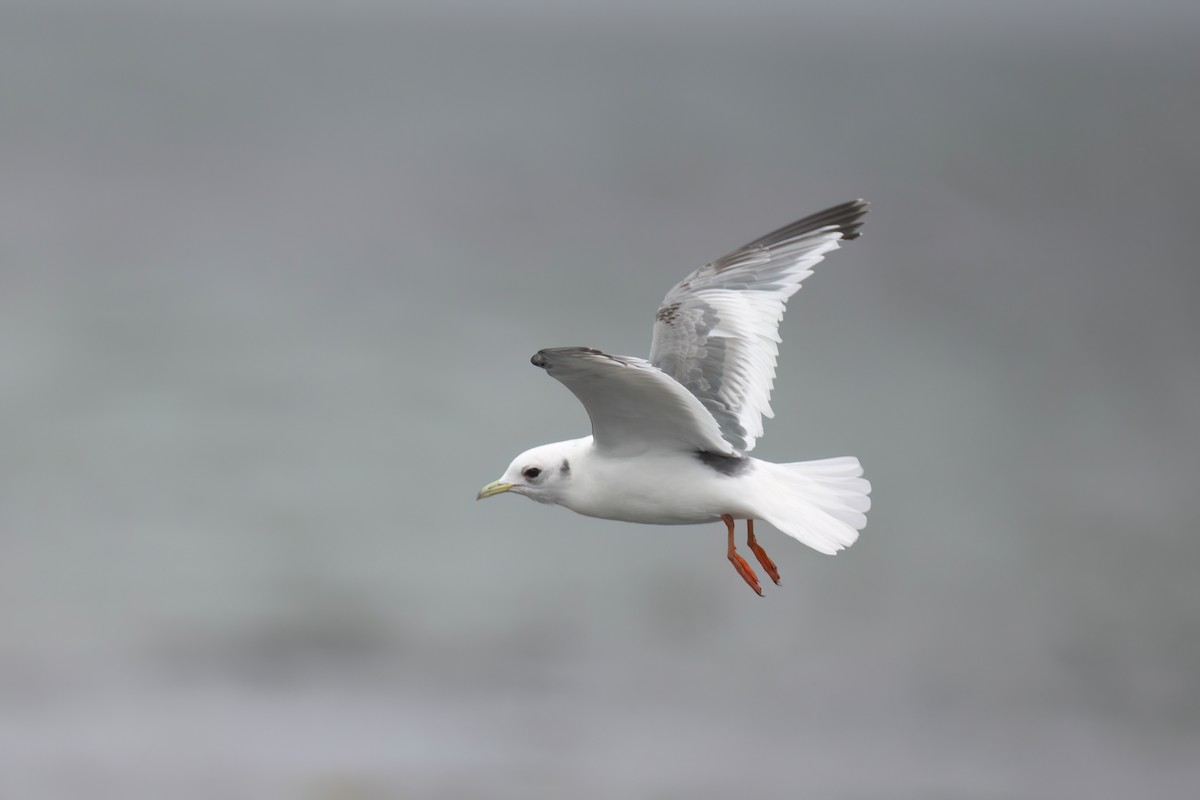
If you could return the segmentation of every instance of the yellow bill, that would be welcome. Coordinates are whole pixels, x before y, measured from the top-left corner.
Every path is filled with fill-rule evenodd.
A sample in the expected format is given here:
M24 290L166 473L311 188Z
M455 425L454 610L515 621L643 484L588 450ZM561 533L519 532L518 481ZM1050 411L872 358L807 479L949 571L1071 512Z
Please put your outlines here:
M507 492L513 488L513 484L497 480L484 486L479 492L476 499L478 500L502 493Z

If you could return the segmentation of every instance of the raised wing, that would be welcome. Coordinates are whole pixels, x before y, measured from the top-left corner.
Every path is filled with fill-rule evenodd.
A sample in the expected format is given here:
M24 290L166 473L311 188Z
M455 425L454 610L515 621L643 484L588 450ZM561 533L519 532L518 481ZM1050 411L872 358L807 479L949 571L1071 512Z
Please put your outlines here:
M764 236L696 270L667 293L656 315L649 361L688 389L714 417L725 440L740 454L751 450L762 433L762 417L774 416L769 403L780 340L778 329L787 301L826 253L838 248L840 242L856 238L868 204L858 199L812 215Z
M540 350L530 362L544 369L578 397L591 419L595 446L609 452L634 453L656 448L704 451L733 456L733 448L723 437L718 424L695 396L676 381L643 359L610 355L583 346Z

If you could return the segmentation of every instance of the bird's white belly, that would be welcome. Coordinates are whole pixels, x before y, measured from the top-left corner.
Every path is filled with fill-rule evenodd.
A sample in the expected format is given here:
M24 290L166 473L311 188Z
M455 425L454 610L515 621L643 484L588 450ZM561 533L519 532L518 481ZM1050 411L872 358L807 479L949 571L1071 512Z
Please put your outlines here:
M677 453L660 459L640 458L635 460L607 459L590 460L586 470L580 469L578 475L586 477L562 504L581 515L645 524L692 524L718 521L724 513L739 518L755 516L748 502L756 465L754 459L739 475L726 475L690 456L681 459Z

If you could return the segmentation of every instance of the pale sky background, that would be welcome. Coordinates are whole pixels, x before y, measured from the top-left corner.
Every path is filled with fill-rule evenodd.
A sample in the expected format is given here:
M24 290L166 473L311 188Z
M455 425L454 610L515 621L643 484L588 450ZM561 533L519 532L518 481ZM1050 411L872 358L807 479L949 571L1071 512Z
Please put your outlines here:
M1200 175L1200 7L1193 3L653 3L177 3L0 2L0 397L0 796L39 798L888 798L1192 798L1200 784L1200 402L1200 278L1194 249ZM575 398L527 362L541 346L580 345L645 356L657 300L690 269L786 222L859 195L873 202L861 239L827 259L790 304L770 422L756 455L777 461L857 454L875 486L872 520L856 546L833 559L765 530L785 585L754 597L726 562L722 526L654 528L591 520L508 496L475 504L474 493L527 447L588 432Z

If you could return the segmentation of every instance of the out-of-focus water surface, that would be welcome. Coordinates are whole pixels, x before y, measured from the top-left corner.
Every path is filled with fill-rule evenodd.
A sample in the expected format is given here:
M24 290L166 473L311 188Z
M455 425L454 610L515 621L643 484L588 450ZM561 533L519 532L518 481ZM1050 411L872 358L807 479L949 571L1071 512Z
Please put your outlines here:
M960 2L691 5L298 3L5 3L0 26L0 391L0 796L19 798L684 798L1191 798L1200 784L1200 323L1196 236L1200 171L1200 8L1192 3L1018 3L986 11ZM728 567L721 527L648 528L591 520L510 497L475 504L473 493L527 446L587 433L583 409L526 360L540 346L582 344L643 356L657 299L688 270L780 224L858 195L873 201L863 238L826 261L792 304L762 457L784 460L858 454L875 486L871 523L854 549L830 559L768 530L765 540L786 581L757 599Z

